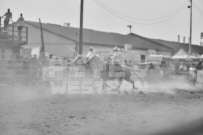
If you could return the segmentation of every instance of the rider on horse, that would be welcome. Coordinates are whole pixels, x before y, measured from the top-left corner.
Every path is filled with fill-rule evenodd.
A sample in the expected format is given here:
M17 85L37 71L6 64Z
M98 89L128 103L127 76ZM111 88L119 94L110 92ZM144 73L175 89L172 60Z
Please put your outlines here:
M120 54L120 49L118 47L114 47L113 52L113 56L112 54L111 58L114 59Z
M86 60L85 61L87 62L92 59L95 55L95 49L94 51L93 47L90 47L89 51L88 51Z
M143 81L142 79L136 72L132 67L125 66L121 61L122 60L120 54L121 53L119 48L117 47L116 46L113 50L113 55L110 57L106 57L107 59L105 60L101 59L101 57L96 56L95 51L91 47L87 55L87 60L86 64L91 66L94 71L98 72L100 77L102 78L104 83L105 83L109 80L115 80L119 81L119 84L118 89L122 83L122 80L125 80L131 83L133 87L133 89L138 89L138 86L142 86L143 85ZM141 84L136 87L135 88L134 81L138 81L135 83L139 83ZM136 80L133 80L133 78L131 78L135 76Z

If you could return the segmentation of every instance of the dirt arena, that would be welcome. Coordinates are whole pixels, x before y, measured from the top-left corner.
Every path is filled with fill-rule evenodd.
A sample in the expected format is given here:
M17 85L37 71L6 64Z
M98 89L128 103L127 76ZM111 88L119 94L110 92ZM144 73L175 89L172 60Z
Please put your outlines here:
M19 86L13 87L6 87L0 86L0 135L138 135L152 133L162 130L179 126L180 125L203 117L203 92L200 90L194 90L190 91L186 90L174 90L170 92L165 92L161 91L155 92L151 92L147 94L139 94L137 93L133 95L129 94L111 95L69 95L65 94L61 95L53 95L48 87L41 87L31 88Z

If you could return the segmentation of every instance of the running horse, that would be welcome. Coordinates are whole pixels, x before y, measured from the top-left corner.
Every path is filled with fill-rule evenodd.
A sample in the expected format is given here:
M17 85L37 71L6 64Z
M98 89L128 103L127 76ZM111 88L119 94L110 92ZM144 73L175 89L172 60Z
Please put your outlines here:
M113 63L112 59L109 58L107 61L102 60L100 57L96 56L94 56L86 62L86 68L91 67L92 71L94 71L93 74L91 75L94 75L94 72L100 73L99 74L100 78L102 78L104 83L104 85L107 81L112 80L118 80L119 82L119 84L117 88L119 89L121 85L123 80L124 80L131 83L133 87L133 89L137 89L139 88L135 86L135 81L137 81L141 83L142 87L144 87L144 83L143 79L139 76L134 68L124 65L122 65L115 61ZM133 80L133 78L136 78L136 80ZM91 71L90 69L89 71Z

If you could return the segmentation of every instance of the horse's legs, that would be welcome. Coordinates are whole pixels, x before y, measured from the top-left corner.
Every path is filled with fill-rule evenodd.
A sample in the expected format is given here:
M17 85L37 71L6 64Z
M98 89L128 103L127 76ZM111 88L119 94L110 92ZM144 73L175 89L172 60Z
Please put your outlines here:
M132 84L133 86L134 91L136 89L138 88L136 86L135 88L134 81L130 80L129 80Z
M129 78L125 78L125 80L131 83L133 87L133 89L137 89L137 87L135 87L134 82L134 81Z
M102 89L105 90L106 90L107 86L107 80L103 80Z
M119 84L117 88L119 90L123 80L123 78L119 78L119 80L118 78Z
M115 81L114 79L106 79L106 80L103 80L103 85L102 85L102 88L104 91L108 91L108 90L119 90L121 85L121 79L118 80L119 84L116 88L112 89L111 86L109 86L108 81ZM116 81L117 81L117 80Z

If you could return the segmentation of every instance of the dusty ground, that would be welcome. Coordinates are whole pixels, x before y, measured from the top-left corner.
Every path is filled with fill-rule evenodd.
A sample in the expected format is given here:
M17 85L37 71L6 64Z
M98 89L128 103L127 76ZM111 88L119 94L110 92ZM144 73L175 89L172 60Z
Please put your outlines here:
M134 134L141 135L141 133L151 133L155 131L170 127L174 127L203 116L203 92L176 91L172 93L168 94L160 92L156 93L150 93L146 95L135 94L135 95L79 95L52 95L50 90L46 88L4 87L0 87L0 135L129 135Z

